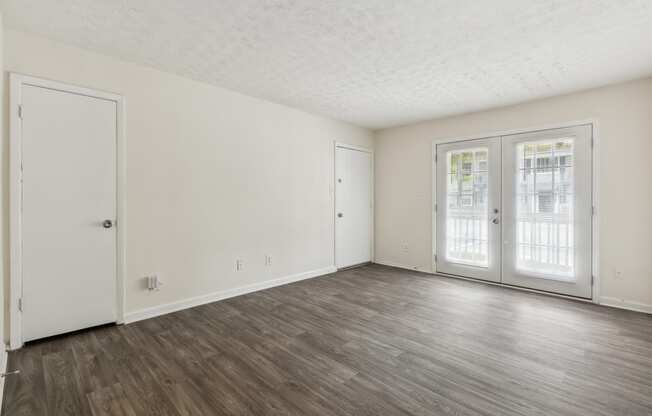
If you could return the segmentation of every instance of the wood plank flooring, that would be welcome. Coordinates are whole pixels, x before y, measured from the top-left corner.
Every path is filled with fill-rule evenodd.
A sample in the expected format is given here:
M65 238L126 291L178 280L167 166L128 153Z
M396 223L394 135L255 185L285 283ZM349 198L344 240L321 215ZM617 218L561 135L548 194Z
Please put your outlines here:
M426 275L377 265L372 265L230 299L124 326L105 327L32 344L9 355L9 369L21 369L21 375L7 378L2 409L6 416L37 415L391 415L652 415L652 316L465 281Z

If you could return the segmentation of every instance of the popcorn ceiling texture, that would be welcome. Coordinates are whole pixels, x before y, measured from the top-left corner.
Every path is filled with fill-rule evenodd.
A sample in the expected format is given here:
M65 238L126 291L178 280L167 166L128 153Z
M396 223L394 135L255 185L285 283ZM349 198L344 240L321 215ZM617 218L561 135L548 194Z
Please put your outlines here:
M448 0L266 0L0 0L7 27L43 35L53 39L259 97L370 128L381 128L437 117L495 107L641 77L652 74L652 0Z

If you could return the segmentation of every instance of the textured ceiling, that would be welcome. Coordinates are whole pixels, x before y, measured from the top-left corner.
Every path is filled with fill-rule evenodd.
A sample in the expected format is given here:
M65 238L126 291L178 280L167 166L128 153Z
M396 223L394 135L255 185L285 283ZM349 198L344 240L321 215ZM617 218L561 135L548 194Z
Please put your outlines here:
M652 74L652 0L266 0L0 0L7 27L40 34L60 41L252 95L371 128L379 128L458 113L474 111L592 87Z

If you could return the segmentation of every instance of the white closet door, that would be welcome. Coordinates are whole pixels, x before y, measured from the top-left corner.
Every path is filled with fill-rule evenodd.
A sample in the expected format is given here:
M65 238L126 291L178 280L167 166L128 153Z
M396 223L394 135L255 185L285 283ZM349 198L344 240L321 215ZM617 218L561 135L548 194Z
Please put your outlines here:
M500 280L500 158L500 138L492 138L437 145L437 185L437 239L436 243L437 255L436 268L437 272L499 282Z
M335 202L336 206L335 215L335 237L336 241L335 254L336 267L341 268L371 262L372 226L372 156L370 152L337 146L335 152L335 187L336 191Z
M112 223L116 215L116 102L36 86L24 85L22 89L22 147L23 183L22 222L23 340L27 341L116 321L116 233Z
M503 283L585 298L591 298L592 187L591 174L591 140L592 132L590 126L573 127L507 136L502 137L503 185Z

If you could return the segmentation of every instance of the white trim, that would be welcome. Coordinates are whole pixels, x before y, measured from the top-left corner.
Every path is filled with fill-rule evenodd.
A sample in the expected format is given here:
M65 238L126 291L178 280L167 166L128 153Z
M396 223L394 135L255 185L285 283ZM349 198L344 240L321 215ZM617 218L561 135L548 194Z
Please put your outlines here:
M324 268L315 270L291 275L262 282L211 293L170 303L142 309L127 313L125 316L125 323L130 323L186 309L254 292L299 281L308 279L333 273L338 270L334 266Z
M629 300L621 299L613 297L601 297L598 302L588 299L581 298L560 294L521 287L508 285L500 283L470 278L461 276L438 273L419 270L417 266L409 266L389 261L376 261L375 264L413 271L418 271L426 274L440 277L457 279L467 281L512 289L520 291L540 294L560 298L572 300L587 303L595 303L607 307L615 308L637 312L652 314L652 305Z
M124 323L127 298L126 290L127 262L127 161L126 157L127 153L126 138L126 101L122 96L118 96L116 103L117 118L116 119L117 124L116 167L117 171L116 192L116 261L117 289L118 293L117 298L117 312L116 321L119 325Z
M416 271L431 274L436 274L430 271L426 271L422 270L419 266L411 266L387 260L377 260L373 262L375 264L392 267L408 270L412 271Z
M431 220L431 253L430 262L431 268L430 272L434 274L437 266L436 261L437 246L436 242L437 234L437 211L438 211L436 175L437 169L437 144L433 139L431 153L431 174L430 178L431 200L431 208L430 206L431 214L430 218Z
M408 270L421 272L429 275L446 278L450 278L495 286L527 292L534 293L583 302L590 304L591 300L561 294L522 287L509 285L496 282L455 275L442 273L431 272L419 270L417 266L408 266L388 261L376 262L374 263L376 264Z
M3 342L2 344L1 342L2 350L0 357L0 371L5 374L7 373L8 359L8 353ZM2 404L4 399L4 389L5 381L6 377L0 377L0 404Z
M337 272L335 266L292 275L263 282L221 291L153 307L130 312L125 315L125 323L131 323L182 310L266 289L300 281ZM421 270L416 266L409 266L390 261L377 260L374 264L421 272L427 274L442 277L446 277L469 281L477 283L510 288L516 290L540 294L583 302L590 302L590 300L537 290L468 278L460 276L437 274ZM652 305L648 305L614 298L602 297L600 303L605 306L631 310L641 312L652 313Z
M333 174L332 181L333 197L332 199L333 207L332 211L333 215L333 261L336 268L337 266L336 250L337 234L337 208L336 197L337 177L336 160L337 155L336 148L341 148L359 151L369 153L371 156L371 188L370 205L371 217L370 226L371 228L370 233L371 263L375 262L375 156L374 149L360 146L347 144L342 142L334 141L333 152Z
M10 230L10 272L9 305L9 319L10 349L16 349L22 347L22 326L18 303L22 293L22 282L21 241L20 212L21 202L21 171L19 162L23 159L19 139L21 135L21 125L18 110L21 101L21 80L18 75L10 73L10 99L9 114L10 129L9 152L10 163L9 206Z
M116 169L116 277L117 281L116 288L116 317L117 323L123 323L126 298L124 281L126 273L126 170L125 121L124 123L125 100L121 95L15 73L10 73L10 114L9 118L10 124L9 154L10 160L10 199L9 203L10 225L10 268L9 317L10 349L22 348L22 315L17 305L22 295L22 249L21 214L22 189L21 184L22 139L21 122L18 111L19 106L22 102L22 85L29 85L82 95L116 102L116 122L117 126L116 149L117 164Z
M360 146L355 145L351 145L346 143L335 141L335 147L345 148L347 149L360 151L369 153L373 154L374 150L371 148Z
M463 141L482 139L492 137L504 136L527 133L533 133L546 130L574 127L582 125L593 125L597 124L596 119L593 118L587 119L572 121L562 122L554 124L550 124L531 127L489 132L480 134L474 134L465 136L445 138L439 138L431 140L435 144L440 144Z
M652 314L652 305L629 300L612 297L605 297L607 296L599 298L599 304L603 306L611 307L615 308L628 310L650 314Z
M596 304L601 304L599 295L600 291L599 256L599 216L600 212L598 195L599 183L599 163L600 159L599 148L599 123L596 117L582 120L564 122L525 128L489 132L458 137L432 139L432 146L431 163L432 167L431 176L431 190L432 194L431 217L432 226L431 245L432 251L431 255L432 273L436 273L436 264L434 260L436 252L436 212L434 208L437 203L436 192L436 145L440 144L481 139L492 137L498 137L556 129L587 125L592 126L592 149L591 153L592 161L592 205L595 209L592 221L592 269L593 281L591 301ZM542 293L556 295L548 292L540 292ZM509 287L515 286L503 285Z
M593 278L592 299L593 303L600 303L601 281L599 267L600 250L599 243L599 217L600 213L599 204L599 183L600 161L600 146L599 123L597 119L591 120L592 130L592 205L593 209L592 226L592 274Z
M103 99L117 102L124 99L121 95L113 93L81 86L73 85L57 81L31 76L13 72L10 75L10 80L16 81L22 84L30 85L45 88L82 95L90 97Z
M520 291L533 293L566 299L587 303L592 303L591 299L584 298L566 295L558 293L546 291L519 286L511 285L498 282L487 281L483 280L466 277L465 276L453 275L442 273L435 273L436 276L451 278L468 281L511 289Z

